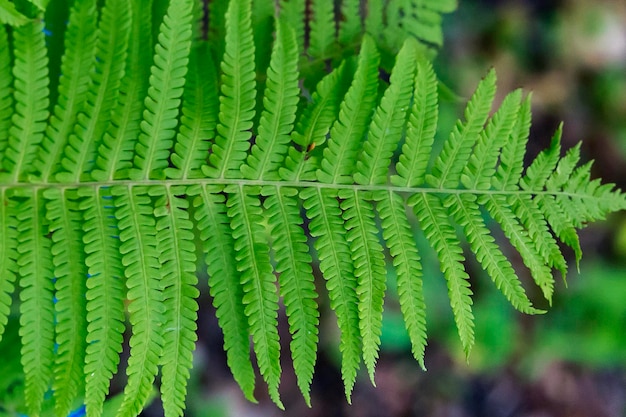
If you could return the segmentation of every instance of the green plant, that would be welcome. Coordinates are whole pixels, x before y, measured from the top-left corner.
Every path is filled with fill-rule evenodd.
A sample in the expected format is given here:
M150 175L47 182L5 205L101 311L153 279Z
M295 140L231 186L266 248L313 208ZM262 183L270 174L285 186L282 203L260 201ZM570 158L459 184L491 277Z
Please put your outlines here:
M64 2L4 2L0 7L0 85L0 336L3 332L16 286L20 288L21 359L25 375L25 399L30 415L39 415L45 392L52 386L56 416L66 416L76 399L84 396L88 416L100 415L112 375L117 372L127 311L131 328L128 380L117 416L137 416L150 395L160 369L161 393L166 416L182 415L196 334L196 236L206 257L210 289L223 333L228 363L245 396L253 401L255 378L249 350L251 334L258 366L274 402L282 408L278 390L281 374L277 317L281 296L290 325L292 359L300 387L307 402L316 356L319 316L309 243L313 244L341 334L342 372L348 400L362 359L373 382L380 341L386 270L383 241L396 267L399 298L415 358L423 364L426 336L420 260L413 237L422 232L438 254L462 344L467 356L474 341L471 291L457 226L461 228L472 252L515 309L538 314L482 216L492 216L521 257L547 300L553 296L553 268L565 275L567 267L556 238L582 256L575 229L626 206L625 195L590 178L590 164L579 166L579 146L561 157L560 128L549 145L524 172L523 158L530 125L530 98L515 90L490 118L496 88L493 70L483 79L439 155L432 151L438 115L438 82L429 60L439 40L441 13L454 9L452 2L370 1L362 22L359 0L342 1L340 20L329 1L311 1L308 25L304 25L304 1L253 1L209 2L207 28L203 3L190 0L106 0L100 9L96 0L75 1L70 8L63 53L57 68L46 50L60 43L53 33L47 43L43 15L62 32ZM381 80L379 70L392 67L389 84ZM337 35L327 28L338 22ZM414 215L420 230L410 225Z

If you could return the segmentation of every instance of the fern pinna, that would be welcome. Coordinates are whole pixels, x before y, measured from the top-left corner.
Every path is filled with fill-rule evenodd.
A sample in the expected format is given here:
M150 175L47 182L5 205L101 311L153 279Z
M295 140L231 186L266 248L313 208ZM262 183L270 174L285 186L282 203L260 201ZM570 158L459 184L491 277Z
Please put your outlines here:
M530 126L530 98L517 91L508 95L495 113L491 114L496 88L495 71L486 74L439 153L433 151L438 121L438 81L428 58L439 41L436 22L455 6L449 2L368 1L364 10L356 0L344 0L337 11L322 1L297 1L250 1L211 2L208 8L194 0L160 1L158 7L150 0L75 1L70 8L58 85L51 89L47 42L63 35L45 30L45 2L0 3L0 207L0 338L18 295L27 412L38 416L50 389L56 415L65 417L78 400L85 403L87 416L101 415L111 379L118 371L127 314L130 322L130 355L126 368L127 382L117 416L138 416L149 398L158 375L165 416L182 416L197 330L197 253L204 252L210 291L223 334L228 363L245 396L254 402L255 372L250 352L250 336L259 370L275 403L280 407L280 337L290 339L291 357L300 388L308 404L318 345L319 297L327 295L337 320L345 393L349 400L362 361L373 383L379 351L388 266L395 267L400 304L415 358L423 365L427 334L420 259L414 237L422 234L437 253L463 348L468 356L474 340L471 290L462 241L515 309L532 314L542 312L533 306L492 229L499 228L518 253L548 302L554 290L553 270L568 271L558 240L582 256L576 230L626 206L625 195L590 178L590 164L579 165L579 146L561 156L559 128L549 146L525 169L524 154ZM394 44L398 45L388 83L378 77ZM287 314L290 335L278 333L278 314ZM324 280L315 280L312 265L315 257ZM272 40L269 57L260 56L266 40ZM313 73L318 64L328 64L333 70ZM401 21L406 7L420 7ZM163 18L147 11L165 10ZM393 263L386 266L385 250ZM394 24L404 31L390 32Z

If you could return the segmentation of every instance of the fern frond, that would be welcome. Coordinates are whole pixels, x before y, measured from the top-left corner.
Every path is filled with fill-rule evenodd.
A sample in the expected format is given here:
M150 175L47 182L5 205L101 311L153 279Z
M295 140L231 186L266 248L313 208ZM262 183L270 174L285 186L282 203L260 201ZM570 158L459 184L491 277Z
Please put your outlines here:
M295 33L297 44L297 48L302 54L305 50L305 36L306 30L305 26L306 8L306 0L280 0L280 20L287 22L291 25Z
M582 253L576 230L626 207L626 194L591 177L591 163L579 165L579 145L560 158L560 127L550 147L523 169L530 124L530 98L513 91L490 118L496 79L493 71L481 82L438 156L432 153L438 118L438 80L428 59L440 41L441 15L455 7L455 0L345 0L341 2L292 0L237 0L208 2L199 0L88 0L72 4L62 62L62 25L68 8L45 10L52 38L40 20L29 20L19 27L0 26L0 338L5 329L18 277L25 399L29 414L38 415L51 387L57 415L63 416L83 393L88 417L100 416L122 353L126 303L129 311L130 356L126 367L127 383L116 407L118 417L134 417L141 412L158 382L166 417L183 415L196 335L199 288L195 273L197 245L203 245L209 289L223 335L228 364L246 397L253 401L256 381L249 343L272 400L282 408L279 389L282 369L278 329L280 305L284 305L289 326L291 358L300 390L309 405L319 333L318 293L308 239L315 248L331 309L337 314L342 377L349 402L362 361L373 381L380 346L387 267L383 240L396 271L399 302L415 357L423 368L427 341L422 266L414 235L422 233L437 254L464 352L469 355L474 338L471 288L462 243L513 306L524 313L537 314L491 225L502 230L532 277L549 301L554 290L553 269L568 271L560 243L573 247L578 262ZM36 17L48 1L22 1L19 8ZM48 126L48 78L55 106ZM406 207L418 218L414 229ZM293 28L287 20L300 13Z
M25 401L30 415L39 415L45 393L48 389L52 379L54 347L54 269L51 251L51 242L48 236L48 226L45 215L45 201L40 190L24 190L24 195L20 195L21 202L17 209L18 231L17 262L20 287L20 328L19 333L22 341L21 360L25 376Z
M124 276L119 249L119 233L115 217L113 197L109 188L101 188L81 187L78 191L81 200L79 208L83 214L83 238L87 276L86 289L87 331L84 373L85 377L85 397L86 413L88 417L101 416L103 402L109 391L109 382L116 371L120 360L119 355L122 349L125 316L124 311Z
M424 177L430 158L438 121L438 103L437 80L431 64L427 61L418 60L413 99L413 103L406 129L405 141L396 167L397 175L392 175L390 179L392 184L399 186L405 186L414 187L423 184Z
M416 38L429 47L435 46L436 47L441 46L443 42L442 19L442 14L451 12L455 10L457 6L456 0L421 0L417 1L409 0L389 0L386 6L386 26L382 33L385 43L395 51L408 36Z
M338 33L338 39L341 44L352 44L357 41L361 33L362 26L360 8L360 0L341 0L340 12L341 14L339 22Z
M31 4L35 5L40 11L44 11L46 8L49 2L49 0L28 0Z
M530 132L531 118L531 97L530 93L523 102L520 108L514 125L512 129L510 138L506 141L502 148L499 165L492 179L492 183L493 187L499 190L513 191L519 189L518 182L522 174L524 167L524 155Z
M217 124L218 110L217 83L215 68L209 49L209 44L204 42L192 49L190 54L189 71L183 95L182 115L174 152L171 156L171 160L175 168L166 168L166 177L171 178L202 178L201 167L206 164L210 143L214 138Z
M489 195L484 198L485 206L491 215L500 225L505 235L520 254L525 264L530 270L533 278L542 291L545 298L550 302L552 297L554 282L550 269L543 263L543 258L538 252L536 245L510 208L506 197L501 195Z
M501 251L485 225L475 197L470 195L451 195L446 201L446 206L451 208L453 216L458 224L464 228L465 235L476 258L492 279L497 287L514 307L523 313L532 314L543 313L543 311L533 308L510 263Z
M185 400L196 339L196 325L198 305L195 299L200 295L197 286L195 248L193 240L192 223L189 219L187 199L178 197L186 192L184 186L155 190L159 196L155 209L157 220L157 248L162 276L163 300L165 312L163 335L163 354L161 359L162 371L161 385L163 406L166 416L182 416L185 408Z
M550 231L542 213L537 205L536 201L528 196L519 194L511 196L509 202L512 206L515 213L528 232L531 240L535 242L539 253L543 258L544 263L559 270L564 278L567 273L567 264L555 239Z
M309 44L308 53L311 58L320 59L327 59L332 55L334 47L336 34L336 29L334 7L333 3L326 0L311 0L310 8L312 15L310 22Z
M200 231L200 238L203 242L204 250L209 278L209 286L219 324L224 334L224 349L227 355L227 362L235 379L248 399L255 402L254 395L255 377L250 358L250 346L248 332L248 320L244 312L243 297L243 289L240 282L236 264L234 240L231 234L230 223L226 213L225 198L220 188L213 188L203 187L197 191L189 190L190 194L199 194L195 201L197 225Z
M7 195L8 191L3 188L0 191L0 233L0 342L4 334L10 312L18 269L16 262L18 258L17 248L18 244L17 228L18 224L17 218L16 201Z
M119 100L111 115L111 121L98 148L95 169L90 173L93 179L99 181L109 181L115 179L128 179L128 171L132 166L135 146L140 132L140 125L144 108L143 104L148 91L150 68L146 63L152 61L151 48L144 47L151 44L151 15L144 12L152 8L152 0L131 0L130 4L132 19L128 53L126 58L125 71L126 76L121 80Z
M73 182L89 179L95 164L97 147L100 143L116 99L119 93L119 86L124 73L124 67L129 39L131 10L128 0L107 0L102 10L101 18L98 27L98 39L96 43L95 70L91 72L91 78L83 112L78 116L74 131L70 137L63 153L63 157L61 161L62 171L57 174L57 180L64 182Z
M379 105L376 109L369 128L367 140L362 144L363 148L356 165L357 171L354 175L354 181L358 184L383 184L387 182L387 177L392 156L397 147L403 132L407 112L412 96L417 54L416 47L416 40L408 39L398 54L396 62L390 78L390 85L385 92Z
M3 168L9 173L9 178L13 181L23 180L33 169L32 165L36 155L36 150L42 139L48 115L49 96L48 63L47 51L45 44L44 25L42 21L34 21L13 29L14 51L14 58L13 73L15 86L14 97L15 110L12 116L12 125L9 131L9 137L8 146L4 155Z
M52 188L44 192L47 210L46 214L52 241L51 252L54 266L55 288L55 298L56 340L57 352L55 360L53 385L56 415L63 416L69 414L76 398L83 395L84 389L83 367L85 358L87 324L85 314L86 270L82 245L82 214L78 209L76 190L61 190Z
M13 83L13 77L11 73L10 58L10 48L6 29L4 25L0 25L0 91L9 91ZM0 157L4 160L3 156L8 145L9 131L11 124L11 120L13 104L13 98L11 94L2 94L0 97Z
M367 9L365 20L365 28L368 33L376 39L382 35L384 29L383 18L385 16L384 9L385 11L384 5L385 1L381 0L367 0L366 10Z
M257 197L258 191L251 189L247 189L240 185L225 188L228 195L228 215L231 220L232 235L235 241L237 268L241 275L240 280L244 291L243 300L260 372L268 386L270 396L279 408L284 409L278 390L281 372L280 358L280 347L277 326L278 297L275 287L275 278L270 261L269 248L264 239L261 205Z
M599 179L590 180L591 162L579 167L575 170L564 188L565 193L557 196L557 200L562 207L566 206L571 210L577 214L578 223L578 227L582 227L588 222L604 219L607 213L622 210L625 205L626 197L620 193L616 193L613 184L601 184Z
M545 215L546 220L557 237L564 243L574 250L577 266L582 256L582 251L576 229L571 218L563 211L562 207L557 204L555 197L550 195L540 194L535 199L539 207Z
M426 337L426 322L425 315L426 309L423 291L421 262L410 225L405 210L405 203L401 196L391 192L375 196L377 212L381 220L381 225L384 239L392 257L397 273L397 283L400 306L411 343L413 356L425 370L424 357L427 342Z
M562 124L561 124L552 138L550 146L538 155L527 169L525 175L520 181L520 187L524 190L539 190L545 187L546 182L553 172L556 167L560 157L560 153L561 149L560 142L562 134Z
M374 371L380 345L380 338L382 331L382 318L384 294L386 289L386 275L384 254L377 235L378 231L375 224L373 207L368 201L372 197L353 191L347 191L339 194L339 198L343 199L341 206L347 232L346 238L350 246L351 253L357 284L356 292L358 297L359 325L363 348L363 359L371 380L374 385Z
M0 24L4 25L7 24L15 27L24 25L28 23L30 19L21 13L15 8L15 4L9 0L0 0Z
M282 178L286 180L315 180L315 171L319 166L319 158L311 154L316 147L320 146L326 141L326 137L332 125L336 118L340 103L345 92L343 88L347 72L345 63L342 63L339 67L322 79L318 84L311 101L303 111L291 136L292 141L299 146L300 150L290 146L289 152L279 172Z
M178 109L183 92L187 70L188 58L191 46L193 0L172 0L160 28L159 40L155 48L155 54L153 64L151 68L150 85L146 99L141 130L135 150L134 164L137 170L131 170L130 174L131 179L165 178L164 169L168 167L167 159L175 134L175 128L178 122Z
M122 263L125 267L126 283L128 290L127 297L130 301L128 308L133 333L130 340L131 350L127 368L128 382L124 391L124 399L117 413L120 416L137 416L143 407L152 389L163 347L163 326L164 308L160 266L156 246L156 231L152 205L146 187L137 187L129 188L120 186L113 188L121 245Z
M487 76L482 80L466 107L464 123L458 121L435 162L431 174L427 175L427 182L435 188L446 188L458 186L461 174L470 157L472 149L477 141L489 114L494 97L496 88L495 84L496 80L495 70L491 70Z
M345 388L346 397L349 403L359 367L362 349L359 321L358 299L356 291L357 285L352 262L350 246L346 240L344 227L336 194L331 190L323 190L315 188L308 188L301 191L301 196L307 216L310 220L309 228L311 236L316 237L315 246L320 264L320 269L326 281L330 300L330 306L336 313L338 326L341 332L339 348L342 354L341 370Z
M516 91L507 95L499 109L490 120L485 129L481 134L469 160L463 171L461 181L467 189L476 190L488 190L491 186L491 180L495 173L498 160L502 148L509 138L520 108L521 90Z
M246 158L251 134L252 123L255 113L255 67L254 60L255 50L251 25L251 7L250 0L231 0L226 15L225 53L221 65L222 71L220 105L216 141L212 146L209 161L211 166L203 166L203 173L212 178L237 178L240 174L240 167Z
M563 187L568 181L573 172L576 168L580 159L580 153L581 145L580 141L577 145L569 149L564 157L560 159L555 170L551 174L546 182L546 190L551 191L557 191Z
M264 205L267 212L268 226L274 231L272 244L276 266L276 271L279 275L280 293L283 298L289 323L292 340L290 345L294 368L300 389L306 402L310 407L310 385L312 380L317 351L319 315L318 308L315 298L317 297L311 265L312 259L308 252L307 240L304 232L297 202L297 190L290 188L272 188L266 187L262 192L266 198Z
M377 97L379 55L373 40L367 34L363 41L356 70L353 81L341 104L339 116L331 128L330 135L320 168L317 172L317 177L320 182L339 184L348 184L353 182L352 176L356 164L356 160L363 135L369 122Z
M465 354L469 357L470 349L474 342L474 328L471 297L472 293L469 282L469 277L463 265L464 258L459 240L449 219L447 211L438 197L429 194L419 193L412 196L407 203L414 209L423 231L431 246L437 253L442 271L447 281L448 292L456 324Z
M263 102L264 106L258 128L258 133L246 163L241 168L241 172L245 178L254 179L279 179L278 170L285 156L290 139L289 134L293 128L298 101L299 92L298 83L298 71L297 64L299 55L294 31L288 24L279 20L277 24L276 39L272 52Z
M45 183L49 181L56 172L69 136L74 129L77 117L84 105L90 78L90 72L93 68L93 58L96 41L97 9L95 0L75 2L70 11L68 27L65 34L65 52L62 58L61 67L61 77L58 89L59 96L49 123L35 163L37 173Z

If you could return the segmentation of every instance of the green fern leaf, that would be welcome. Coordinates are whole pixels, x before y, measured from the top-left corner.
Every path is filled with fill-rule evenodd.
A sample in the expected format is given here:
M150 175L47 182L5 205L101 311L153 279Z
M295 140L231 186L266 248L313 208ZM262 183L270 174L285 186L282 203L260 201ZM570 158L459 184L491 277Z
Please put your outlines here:
M293 27L297 42L297 48L302 54L305 50L305 36L306 30L305 26L306 6L306 0L280 0L280 20L287 22Z
M544 295L549 301L554 290L553 268L566 274L567 264L559 243L573 247L578 262L582 253L576 229L626 207L626 194L591 177L591 163L579 165L579 145L560 158L560 127L551 146L523 169L530 124L530 98L513 91L490 118L496 79L493 71L482 81L439 154L432 157L438 118L438 80L428 59L441 39L441 15L457 6L454 0L386 0L329 2L294 0L236 0L204 3L199 0L114 0L75 2L69 11L69 27L62 33L64 11L46 10L47 0L19 3L29 16L47 16L52 38L39 19L0 29L0 338L10 314L15 282L19 276L22 362L25 373L25 401L29 414L39 415L46 394L52 387L57 415L63 416L83 393L88 417L101 415L122 350L126 304L128 299L130 350L124 394L115 406L122 417L138 415L152 395L157 376L166 417L183 415L194 346L197 314L196 244L205 252L209 289L223 333L228 365L246 397L254 402L255 376L250 351L250 335L261 374L275 403L282 408L279 390L282 369L277 320L282 299L289 325L291 357L300 390L310 405L320 317L309 240L315 248L331 308L337 316L342 377L349 402L362 360L372 380L379 353L387 271L380 233L396 268L399 302L416 360L424 367L426 326L421 263L414 235L422 232L437 253L464 351L468 356L474 339L471 289L458 230L463 232L468 249L515 309L537 314L490 224L500 228ZM415 212L421 232L413 231L406 206ZM391 81L385 89L380 80L389 72Z
M53 365L54 333L55 332L53 295L54 287L53 280L54 276L50 240L47 236L48 232L48 225L45 219L45 201L40 191L24 190L24 194L19 197L23 200L16 209L18 225L17 267L20 280L20 328L19 333L22 341L21 358L25 376L25 401L30 415L39 415L44 398L44 394L48 389L51 382Z
M190 54L189 72L183 96L183 101L181 123L176 139L175 151L171 156L172 164L177 168L166 168L166 174L168 178L202 178L201 168L206 162L210 145L209 139L214 138L217 122L218 111L217 82L215 71L215 66L211 57L208 44L203 42L192 50Z
M46 8L49 2L49 0L28 0L31 4L35 5L40 11L44 11Z
M461 181L466 188L472 190L488 190L491 186L491 178L494 176L499 156L503 147L510 135L520 109L521 91L517 90L507 95L499 109L491 119L482 133L465 168L461 177Z
M126 188L121 186L113 189L121 243L120 250L127 280L130 320L133 332L130 342L131 350L127 368L128 382L124 391L124 399L116 415L133 417L139 414L150 394L157 371L163 345L162 326L164 311L161 275L156 246L156 232L153 211L147 189L143 187Z
M541 152L528 168L525 175L520 181L520 185L523 190L535 190L544 189L546 182L556 167L559 160L561 148L560 146L560 142L562 134L562 124L561 124L553 137L549 148Z
M423 184L425 174L429 161L437 127L438 115L438 103L437 80L431 64L427 61L419 60L415 80L413 103L406 130L405 142L396 167L397 175L391 176L391 183L397 186L415 187Z
M111 121L98 148L98 153L96 159L96 167L90 174L96 181L110 181L114 179L124 179L128 178L134 155L134 151L139 134L144 108L143 104L148 91L150 68L146 63L152 62L151 49L144 46L152 44L151 37L152 20L150 15L144 11L152 9L152 0L131 0L130 5L132 17L131 34L125 68L125 77L121 80L119 100L111 115Z
M209 159L211 166L203 166L203 174L213 178L237 178L240 174L240 167L247 157L246 153L249 147L250 131L255 112L255 77L254 54L255 49L251 25L251 9L250 0L231 0L226 17L225 54L221 65L222 73L222 82L220 102L219 119L216 142L212 147Z
M15 290L15 283L18 271L16 262L18 241L17 236L17 228L18 224L17 220L16 203L13 199L8 198L7 189L0 189L0 200L3 202L0 206L0 239L0 272L0 304L0 340L1 342L7 325L13 299L13 294Z
M538 252L535 242L531 239L510 208L506 197L501 195L487 195L484 200L485 206L491 215L500 225L505 235L520 254L521 255L525 265L529 268L534 280L541 289L545 298L550 302L553 292L554 280L549 267L544 264L543 258Z
M336 31L334 8L333 3L326 0L311 0L310 10L312 11L312 16L310 22L309 46L308 51L309 56L314 59L327 59L333 54L334 50Z
M341 19L339 20L338 39L341 44L351 44L356 43L361 34L361 26L360 0L343 0L340 7Z
M261 209L256 190L244 188L240 185L227 187L225 191L228 193L228 215L231 219L232 234L235 241L237 268L240 273L244 293L243 300L256 355L261 374L268 385L270 397L282 410L284 407L279 397L278 386L280 381L281 367L279 359L280 353L280 348L277 325L278 296L275 289L275 279L270 261L269 248L263 237Z
M580 159L580 155L581 143L579 143L574 147L569 149L564 157L560 159L555 169L546 181L546 190L551 191L557 191L567 184L567 183L578 164Z
M554 196L543 194L539 194L535 199L539 207L545 215L546 220L555 234L561 241L573 249L575 254L577 265L582 257L582 251L577 232L572 220L557 203Z
M426 336L425 302L423 292L421 263L411 228L406 214L404 201L401 196L390 191L376 196L376 206L381 222L383 237L390 251L397 274L397 283L400 306L411 343L413 355L423 369L425 369L424 358L427 341Z
M0 91L9 91L13 83L13 77L11 73L10 58L10 51L6 28L0 25ZM2 94L0 97L0 155L3 156L8 144L9 131L11 124L11 120L13 104L13 97L9 94Z
M46 200L46 214L52 239L51 253L53 258L55 283L55 308L57 353L55 359L53 388L54 392L56 415L63 416L68 415L77 397L83 396L84 388L83 367L85 359L87 325L85 315L86 270L82 246L81 213L78 209L76 190L61 190L52 188L45 191L44 196Z
M474 342L474 328L471 297L472 292L468 281L469 277L464 268L463 264L464 258L460 244L454 229L450 223L447 212L439 198L429 194L420 193L412 196L408 202L414 209L424 233L430 244L437 253L441 267L447 282L449 296L456 324L465 354L469 357L470 349Z
M386 6L386 26L382 32L385 43L389 45L392 49L397 50L407 37L412 37L416 38L429 47L436 46L441 46L443 42L442 21L442 13L448 13L454 11L457 7L456 0L389 0Z
M17 11L13 2L9 0L0 0L0 24L4 25L7 24L11 26L22 26L28 23L30 19L21 13Z
M246 397L251 401L256 402L254 398L255 377L250 358L250 346L248 332L248 320L244 312L243 297L243 291L236 266L235 250L229 222L226 212L225 198L219 188L211 188L203 187L198 191L189 190L190 194L200 194L195 200L197 225L200 230L200 237L204 244L204 249L209 277L209 285L219 324L224 334L224 346L227 356L227 362L235 379L238 383Z
M513 196L509 199L509 203L511 204L516 215L529 233L531 239L536 243L539 254L543 257L544 263L559 270L564 278L567 273L567 264L554 237L550 231L542 213L537 206L535 201L528 196L519 194Z
M287 156L279 173L284 180L306 180L311 181L315 180L315 171L319 166L319 158L313 155L312 151L326 141L326 137L332 125L336 118L340 103L345 92L343 88L347 70L344 62L339 67L322 79L318 84L311 101L302 113L296 127L291 135L292 141L299 146L300 150L290 146Z
M101 416L103 402L109 391L109 382L116 371L120 360L119 355L122 350L123 334L125 329L124 298L124 276L119 249L119 238L114 215L113 197L109 188L100 188L82 187L77 191L82 199L79 208L84 215L83 230L84 251L86 255L85 264L88 268L87 275L86 307L87 331L84 373L85 377L85 395L86 413L88 417Z
M2 166L9 173L9 178L13 181L23 180L33 169L32 165L36 155L37 147L42 140L48 113L49 98L48 61L43 30L44 26L43 21L25 24L13 30L15 64L13 68L15 87L14 97L15 111L12 116L12 125L9 131L9 139Z
M321 168L316 172L319 182L338 184L349 184L353 182L352 178L362 138L370 119L376 100L378 84L378 73L379 55L376 49L374 42L369 36L365 35L354 79L340 107L339 117L331 129L330 138L324 151L324 157L321 163Z
M98 39L96 44L95 71L91 72L91 79L83 112L78 116L74 131L70 137L61 161L62 171L57 174L57 180L64 182L72 182L89 179L95 164L97 149L106 128L106 122L109 118L119 92L120 83L124 73L124 66L130 31L130 5L128 1L122 0L107 0L102 10L102 15L98 28Z
M278 179L278 170L287 152L287 146L290 140L289 134L293 128L299 95L297 62L299 57L294 30L287 24L278 20L275 45L272 52L263 102L264 108L259 124L258 131L255 142L247 159L247 164L241 167L241 172L244 177L251 179Z
M186 192L184 187L155 190L159 198L155 208L157 219L157 248L162 275L163 299L165 310L163 337L162 375L161 384L163 406L166 416L182 416L185 408L185 400L196 339L196 325L198 305L196 299L199 295L197 287L195 247L193 241L192 223L187 212L188 201L178 196Z
M432 174L427 175L427 182L437 188L457 187L462 172L470 157L472 149L477 141L489 114L496 89L495 83L496 79L495 71L491 70L487 76L482 80L468 104L465 113L465 123L458 122L447 140L432 169Z
M534 309L515 273L512 266L500 250L483 221L475 196L458 194L449 196L445 204L452 209L452 213L457 223L464 228L465 234L473 252L479 262L492 279L497 287L515 308L524 313L531 314L543 313L543 311Z
M368 139L362 144L363 148L356 166L357 171L354 175L354 181L359 184L386 184L390 162L394 152L397 148L403 132L406 116L413 90L413 82L416 64L416 41L408 39L398 54L396 63L390 78L390 85L385 92L374 114L368 133Z
M357 284L356 292L358 297L359 325L363 348L363 359L368 371L372 384L374 384L374 370L378 355L382 330L382 316L384 295L386 288L386 275L384 255L377 235L378 231L373 216L373 208L368 201L372 197L353 191L347 191L339 194L339 198L343 199L341 206L347 232L346 238L350 246L351 253Z
M499 190L513 191L519 189L518 182L522 174L524 167L524 156L527 142L529 137L531 121L531 95L529 94L523 102L518 112L515 124L512 129L510 138L504 143L500 156L500 162L495 174L492 178L492 183L493 187Z
M175 134L175 128L178 122L178 109L183 91L187 71L188 57L191 47L192 25L192 8L193 4L191 0L172 0L160 28L159 40L155 48L154 62L151 68L150 85L145 102L144 119L141 125L142 132L139 136L134 161L137 170L131 170L130 174L131 179L165 178L164 169L168 167L167 159Z
M317 351L319 315L318 308L315 298L317 297L311 265L312 259L308 252L307 240L302 227L302 222L296 198L297 190L283 187L279 188L271 188L267 187L262 191L266 199L264 205L266 209L269 227L274 231L272 244L276 266L276 271L279 275L280 292L283 298L289 323L292 340L290 344L294 368L298 381L298 385L308 405L310 406L310 385L312 380Z
M75 2L70 12L69 22L65 37L65 53L62 58L61 69L61 77L58 89L59 97L46 130L46 134L42 142L35 165L38 174L44 182L49 181L56 172L69 136L74 128L78 114L83 108L86 98L96 41L97 13L96 0Z
M564 188L565 193L557 195L557 202L563 207L567 207L570 213L578 218L577 227L582 227L588 222L604 219L607 212L621 210L624 206L625 198L623 194L615 193L614 184L601 184L599 180L590 180L591 162L579 167L575 170Z
M338 326L341 332L339 348L342 354L342 377L344 382L346 398L350 401L360 363L362 348L359 323L358 300L356 291L357 285L351 258L351 251L345 236L345 230L341 217L341 210L335 193L331 190L325 190L314 188L308 188L301 192L306 214L310 221L309 227L311 236L316 237L315 246L320 264L320 269L326 281L330 300L330 305L337 315Z
M383 22L383 18L385 14L384 9L383 0L368 0L366 8L367 10L367 14L365 20L365 28L367 32L377 40L377 33L378 36L382 35L384 27Z

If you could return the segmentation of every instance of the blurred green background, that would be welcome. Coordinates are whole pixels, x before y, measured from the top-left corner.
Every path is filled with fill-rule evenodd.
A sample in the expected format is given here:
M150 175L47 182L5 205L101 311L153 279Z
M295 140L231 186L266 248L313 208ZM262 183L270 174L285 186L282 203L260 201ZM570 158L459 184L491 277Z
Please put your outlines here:
M336 325L331 313L322 318L321 349L312 390L313 409L306 408L286 359L281 390L287 412L280 412L267 398L261 383L258 389L259 404L246 403L227 369L221 336L206 290L200 302L199 340L189 393L187 417L335 416L513 417L626 417L626 216L623 212L580 232L584 256L578 272L572 253L566 250L571 265L566 284L558 279L555 299L547 314L533 317L517 314L470 257L468 263L475 297L476 343L468 363L463 356L436 258L426 243L419 242L424 263L429 345L426 354L427 372L421 371L412 357L390 275L389 294L385 304L383 344L376 376L377 388L372 387L364 373L358 381L351 406L346 404L339 370ZM440 139L444 139L479 80L493 66L499 75L499 99L519 86L533 94L533 125L528 156L532 159L548 142L561 120L564 124L563 146L566 150L582 140L583 160L595 159L594 174L626 190L626 0L538 0L480 1L460 0L458 12L445 18L445 45L435 64L442 82L459 96L442 104ZM21 391L17 326L13 323L0 347L0 357L13 359L0 361L0 416L19 416ZM142 415L159 416L162 408L154 403ZM529 295L538 306L549 307L532 288ZM523 273L522 261L509 251L514 264ZM283 316L280 334L289 334ZM113 390L120 391L119 380Z

